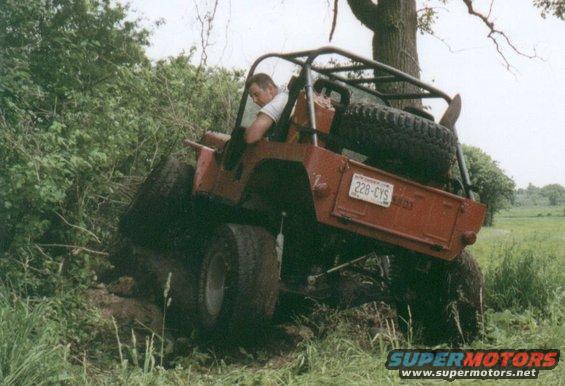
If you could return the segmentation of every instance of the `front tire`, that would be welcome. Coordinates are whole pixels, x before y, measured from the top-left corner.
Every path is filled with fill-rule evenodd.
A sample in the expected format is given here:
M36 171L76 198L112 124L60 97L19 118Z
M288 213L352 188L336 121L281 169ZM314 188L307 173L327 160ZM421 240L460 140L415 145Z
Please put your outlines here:
M236 224L225 224L218 228L205 253L199 273L198 300L199 321L202 332L209 337L216 337L222 340L247 339L254 336L269 323L274 312L278 296L279 274L279 264L275 248L275 238L263 228Z

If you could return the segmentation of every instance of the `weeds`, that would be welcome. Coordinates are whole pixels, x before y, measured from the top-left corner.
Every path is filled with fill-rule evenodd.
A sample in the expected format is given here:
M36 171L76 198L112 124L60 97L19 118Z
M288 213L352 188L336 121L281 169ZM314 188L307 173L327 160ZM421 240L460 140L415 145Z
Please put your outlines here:
M547 313L548 308L555 296L560 290L562 279L560 271L555 269L558 266L556 256L549 254L537 243L527 244L514 241L503 245L493 257L500 260L500 264L486 271L485 282L487 306L497 311L508 309L513 310L523 310L531 308L538 312Z
M131 331L131 342L124 343L117 332L111 347L97 342L95 353L87 350L92 362L88 363L86 354L78 360L73 355L105 334L85 331L73 338L66 336L85 325L95 329L96 323L83 320L76 308L70 309L68 305L81 302L78 295L74 300L60 296L46 300L22 301L12 289L0 288L0 384L30 384L131 385L254 384L278 385L289 384L386 384L399 382L397 374L383 368L390 349L413 347L411 332L404 336L399 333L393 310L376 302L344 311L318 306L311 315L298 318L292 323L296 336L283 335L266 347L226 353L196 346L192 337L186 337L188 346L185 357L175 359L175 369L164 370L159 364L164 355L162 332L142 338ZM488 229L475 252L485 268L485 314L483 339L472 343L471 348L564 348L565 336L565 297L562 267L564 254L560 248L564 240L565 224L557 223L556 216L544 217L543 232L533 233L523 218L501 218L497 224L506 224L504 229ZM545 384L559 384L565 375L561 365L554 370L540 374L539 382ZM168 291L164 291L164 304L169 303Z
M56 332L58 328L55 322L46 320L46 306L42 305L33 306L15 297L9 301L4 295L7 291L2 287L0 297L0 385L43 385L61 383L71 378L71 366L68 361L69 347L60 343Z

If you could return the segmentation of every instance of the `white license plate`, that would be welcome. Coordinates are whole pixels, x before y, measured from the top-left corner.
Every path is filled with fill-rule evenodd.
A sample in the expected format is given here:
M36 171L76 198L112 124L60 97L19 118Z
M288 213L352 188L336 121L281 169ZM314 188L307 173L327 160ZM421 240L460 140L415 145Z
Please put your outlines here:
M369 202L384 207L389 207L391 204L393 192L393 185L389 183L368 177L361 174L354 174L350 185L349 194L350 197Z

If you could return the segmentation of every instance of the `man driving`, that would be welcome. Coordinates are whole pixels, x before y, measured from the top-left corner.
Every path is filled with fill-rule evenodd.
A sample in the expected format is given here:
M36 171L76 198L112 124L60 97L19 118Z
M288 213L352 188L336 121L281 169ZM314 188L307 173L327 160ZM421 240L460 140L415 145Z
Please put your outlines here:
M261 108L252 124L245 130L245 143L250 144L258 142L270 128L272 124L278 121L288 100L288 94L285 90L281 90L276 86L271 77L263 73L258 73L249 78L246 83L246 87L250 96L255 104Z

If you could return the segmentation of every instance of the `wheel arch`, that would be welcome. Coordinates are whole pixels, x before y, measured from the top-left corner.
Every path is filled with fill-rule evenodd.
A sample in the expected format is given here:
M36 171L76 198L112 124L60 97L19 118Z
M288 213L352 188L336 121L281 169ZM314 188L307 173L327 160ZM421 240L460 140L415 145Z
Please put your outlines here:
M310 181L306 169L302 163L294 161L290 161L275 159L265 159L258 163L255 167L249 178L240 202L241 207L251 210L279 214L283 211L299 210L303 211L307 214L315 215L314 201L310 185Z

